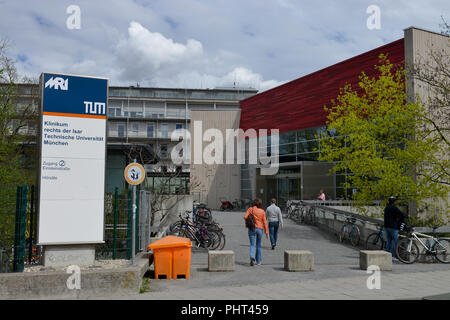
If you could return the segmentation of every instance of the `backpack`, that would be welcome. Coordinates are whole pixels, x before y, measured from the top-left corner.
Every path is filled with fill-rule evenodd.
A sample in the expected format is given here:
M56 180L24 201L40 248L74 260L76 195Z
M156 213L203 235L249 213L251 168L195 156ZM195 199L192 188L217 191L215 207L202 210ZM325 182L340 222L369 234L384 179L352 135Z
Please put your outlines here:
M255 222L253 212L253 207L252 209L252 213L245 219L245 223L246 227L247 228L252 231L256 230L255 229Z

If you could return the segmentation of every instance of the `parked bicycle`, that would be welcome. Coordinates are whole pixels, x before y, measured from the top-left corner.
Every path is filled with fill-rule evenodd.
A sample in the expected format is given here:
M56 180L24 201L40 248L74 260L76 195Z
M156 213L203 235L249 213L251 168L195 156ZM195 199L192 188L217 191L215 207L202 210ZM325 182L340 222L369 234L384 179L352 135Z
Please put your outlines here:
M212 221L212 217L211 210L204 204L194 204L193 209L193 221L196 222L210 222Z
M386 243L384 231L384 226L380 224L377 224L378 231L370 234L367 238L366 241L366 249L369 250L382 250L386 248Z
M295 203L290 204L287 217L288 218L294 221L304 224L315 225L316 221L315 211L314 207L305 205L304 204L300 202L299 203L293 202Z
M301 203L300 201L290 200L289 199L286 203L286 210L287 214L286 218L291 218L294 212L298 207Z
M234 210L234 205L229 201L225 199L220 199L221 203L220 210L223 211L229 211Z
M304 207L302 215L302 223L311 225L315 225L316 221L315 208L311 206L307 207Z
M347 240L354 246L358 245L360 241L360 231L356 224L356 218L352 218L348 217L344 222L339 234L339 242L343 242Z
M416 232L413 226L411 226L405 230L409 233L406 238L401 239L398 243L396 250L397 258L402 262L408 264L414 263L419 258L420 252L418 244L423 248L426 254L434 255L437 260L443 263L450 263L450 241L438 237L435 230L440 227L433 227L432 235Z
M241 200L239 199L235 199L232 203L233 206L235 210L240 210L242 206Z
M302 203L298 201L288 200L287 203L286 208L287 206L287 213L286 218L288 218L292 220L298 221L303 205Z
M185 217L182 217L179 213L180 220L172 224L171 230L168 234L172 235L189 238L194 242L197 248L201 247L207 249L214 250L218 249L221 250L224 248L226 240L225 239L225 235L222 228L215 222L212 221L210 222L199 221L195 222L190 220L189 218L191 211L185 211Z

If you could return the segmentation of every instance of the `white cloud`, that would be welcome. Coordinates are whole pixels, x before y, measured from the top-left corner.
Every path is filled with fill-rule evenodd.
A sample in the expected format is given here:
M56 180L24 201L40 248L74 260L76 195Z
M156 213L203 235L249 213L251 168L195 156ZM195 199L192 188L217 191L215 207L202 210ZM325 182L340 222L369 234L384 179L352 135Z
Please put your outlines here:
M129 24L127 37L120 40L116 48L117 63L121 71L120 80L138 82L142 85L149 85L163 87L193 87L210 88L220 86L230 86L251 87L263 90L271 88L282 83L275 80L264 80L261 74L256 73L245 67L239 66L233 68L226 66L224 59L233 55L227 52L222 52L217 55L210 55L204 51L202 43L194 39L188 39L185 44L176 42L172 39L166 37L160 33L150 31L138 22L134 21Z
M144 86L199 87L229 86L236 82L241 86L253 86L262 90L299 77L403 37L403 28L413 26L438 31L442 16L449 21L450 9L446 0L431 0L427 2L400 0L395 1L379 0L375 3L371 0L319 1L278 0L274 1L248 0L243 1L227 0L108 0L106 6L104 1L79 0L75 3L81 7L81 30L70 30L66 29L66 9L74 0L40 0L0 1L0 33L14 42L13 57L23 57L17 62L18 70L25 75L36 78L42 72L67 72L108 77L113 85L127 85L139 83ZM376 3L381 9L381 30L368 30L366 24L367 17L366 8Z
M203 54L203 48L200 42L189 38L186 44L176 43L171 39L166 38L161 34L156 32L152 32L145 28L140 23L132 21L128 29L128 38L118 44L118 50L119 58L134 62L137 66L144 65L151 65L153 69L157 70L166 65L183 62L187 62L189 58L194 58Z

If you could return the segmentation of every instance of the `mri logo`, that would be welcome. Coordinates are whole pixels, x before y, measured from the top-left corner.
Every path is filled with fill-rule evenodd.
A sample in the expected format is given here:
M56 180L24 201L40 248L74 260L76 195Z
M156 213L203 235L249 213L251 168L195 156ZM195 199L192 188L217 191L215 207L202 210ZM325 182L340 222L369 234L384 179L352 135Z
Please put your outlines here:
M68 91L68 78L64 79L60 77L51 77L45 84L45 88L49 87L51 89Z
M42 99L42 111L48 115L53 114L89 115L89 117L97 118L101 117L102 119L106 118L107 108L108 80L104 78L98 78L86 76L78 76L66 74L50 73L41 73Z

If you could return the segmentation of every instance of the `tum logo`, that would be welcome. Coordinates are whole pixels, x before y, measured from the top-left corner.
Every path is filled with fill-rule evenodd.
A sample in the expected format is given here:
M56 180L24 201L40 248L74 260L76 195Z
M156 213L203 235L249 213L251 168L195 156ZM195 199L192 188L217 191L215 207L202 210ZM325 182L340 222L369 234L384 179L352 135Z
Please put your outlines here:
M49 87L50 89L61 90L67 91L68 89L68 78L64 80L63 78L59 77L54 77L56 78L51 77L45 84L45 88Z

